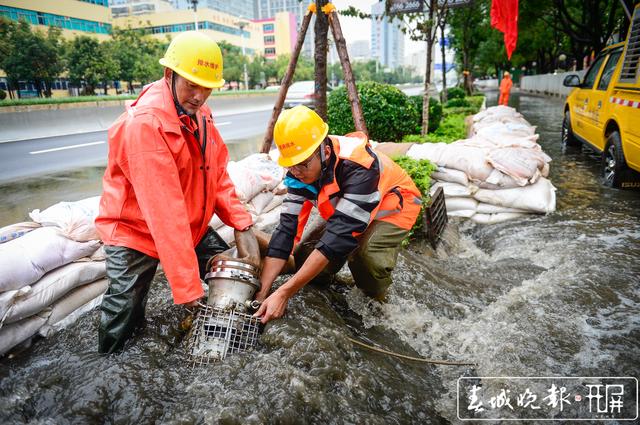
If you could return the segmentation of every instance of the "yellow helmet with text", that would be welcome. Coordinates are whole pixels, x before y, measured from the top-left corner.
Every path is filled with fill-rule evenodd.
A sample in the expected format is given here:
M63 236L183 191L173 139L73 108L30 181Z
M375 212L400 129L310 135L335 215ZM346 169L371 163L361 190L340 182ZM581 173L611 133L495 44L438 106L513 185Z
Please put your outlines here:
M281 113L275 125L274 132L274 140L280 153L278 161L279 165L285 167L290 167L299 163L305 160L311 156L326 137L328 133L328 126L316 112L303 105L299 105L291 109L286 110Z
M225 82L223 78L223 61L221 49L215 41L203 33L195 31L186 31L176 36L171 42L163 58L159 59L160 64L171 69L178 74L193 83L206 88L217 88L223 86Z

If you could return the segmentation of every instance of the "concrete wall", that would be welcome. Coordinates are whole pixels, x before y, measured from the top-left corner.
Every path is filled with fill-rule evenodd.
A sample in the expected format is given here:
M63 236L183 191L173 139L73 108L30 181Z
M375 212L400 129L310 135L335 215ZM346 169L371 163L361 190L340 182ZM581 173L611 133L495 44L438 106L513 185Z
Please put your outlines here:
M586 71L582 70L583 71L573 71L564 73L535 75L531 76L522 76L520 84L520 90L526 92L538 93L565 97L570 93L573 88L563 86L563 81L566 76L572 74L577 74L582 79Z
M43 105L34 105L32 110L26 110L3 112L10 107L0 108L0 143L36 138L58 136L106 130L125 109L124 101L115 101L102 104L75 104L45 105L50 107L44 110ZM212 97L207 101L213 112L214 119L238 113L272 109L278 93L272 92L262 94ZM19 108L28 108L23 106Z

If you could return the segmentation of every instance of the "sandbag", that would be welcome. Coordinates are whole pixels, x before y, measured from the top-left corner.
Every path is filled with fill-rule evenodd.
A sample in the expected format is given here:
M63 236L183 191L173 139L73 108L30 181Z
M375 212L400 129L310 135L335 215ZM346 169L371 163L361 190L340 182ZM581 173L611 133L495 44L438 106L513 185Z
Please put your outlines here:
M460 185L467 186L469 182L467 175L461 171L444 167L438 167L437 171L432 172L431 177L432 180L442 181L460 184Z
M266 189L266 184L257 173L253 172L240 162L236 162L230 161L227 166L227 171L235 187L236 193L240 201L244 203L248 202L259 193Z
M38 333L43 336L47 337L69 326L77 321L84 314L93 310L101 304L104 294L101 294L75 310L62 319L52 324L48 322L39 329Z
M275 208L281 205L282 205L283 201L284 201L285 195L275 195L271 201L268 205L263 208L262 214L265 214L271 211Z
M51 307L51 311L46 321L49 326L54 325L67 317L75 311L92 300L96 299L104 294L108 287L108 279L102 279L83 285L75 289L54 303ZM50 333L45 327L40 334L47 337Z
M520 213L507 212L503 213L487 214L482 214L478 213L472 216L471 220L479 224L495 224L515 219L526 215L526 213Z
M489 204L541 213L549 213L555 211L556 204L555 187L545 178L542 177L534 184L518 188L491 190L487 189L480 189L473 195L476 200Z
M0 293L0 328L11 307L21 298L28 294L31 290L31 286L26 286L16 290L5 291Z
M262 214L267 206L272 201L274 197L274 193L269 191L270 192L262 192L256 195L247 205L249 210L250 211L257 215Z
M386 142L375 144L374 148L373 148L375 152L380 152L390 157L395 157L402 156L406 155L408 150L413 146L413 143L404 143Z
M458 217L469 218L475 215L477 210L473 209L469 209L471 210L462 210L450 211L452 212L447 211L447 215L451 217Z
M523 179L516 179L513 177L505 174L498 170L494 169L485 181L473 181L473 183L479 187L485 189L493 189L514 188L521 187L530 183L530 181ZM534 182L538 179L536 177L533 182Z
M280 215L282 207L278 206L269 212L264 214L259 217L255 225L256 228L263 231L267 233L272 233L275 229L279 223L280 219Z
M218 229L224 225L224 224L221 219L216 215L218 214L214 214L211 219L209 223L209 226L215 230Z
M285 174L285 169L277 164L277 162L272 161L268 154L258 153L250 155L239 162L254 173L258 174L261 180L265 185L267 191L270 191L277 187L284 178Z
M5 323L10 323L15 322L39 312L75 288L106 276L106 267L104 262L81 262L79 263L72 263L47 273L44 277L31 286L31 290L22 296L14 298L13 303L8 309L5 316Z
M0 228L0 244L7 242L22 236L27 233L42 226L38 223L32 222L21 222L14 224L10 225Z
M445 201L447 213L462 210L470 210L475 212L479 203L474 199L469 197L445 197Z
M486 214L507 213L526 213L526 211L519 209L504 207L481 202L477 204L476 212L479 214Z
M440 143L431 143L417 144L413 146L408 150L407 155L414 159L428 159L433 163L444 167L464 171L469 178L483 181L489 176L494 168L485 160L489 149L469 146L455 142L450 144Z
M78 242L64 237L56 227L43 227L32 231L19 238L0 245L0 291L19 289L35 282L48 272L54 269L83 257L92 255L100 246L100 241Z
M44 226L55 226L59 228L66 237L76 241L81 242L100 239L94 224L95 219L98 215L100 196L96 196L75 202L60 202L42 211L37 209L28 214L32 220Z
M551 161L551 158L543 152L536 150L512 147L496 149L490 151L487 156L487 161L497 169L505 174L512 176L516 181L523 182L523 186L535 176L537 170L542 169L545 164Z
M234 228L230 226L226 225L222 225L224 226L217 228L216 231L221 238L230 246L231 246L235 245Z
M464 186L459 184L447 182L436 182L431 186L430 191L430 195L433 196L438 188L442 187L445 197L471 197L475 192L478 188L473 185Z
M25 341L35 335L46 322L50 311L47 311L40 314L29 317L18 322L3 326L0 330L0 355L4 355L15 346Z

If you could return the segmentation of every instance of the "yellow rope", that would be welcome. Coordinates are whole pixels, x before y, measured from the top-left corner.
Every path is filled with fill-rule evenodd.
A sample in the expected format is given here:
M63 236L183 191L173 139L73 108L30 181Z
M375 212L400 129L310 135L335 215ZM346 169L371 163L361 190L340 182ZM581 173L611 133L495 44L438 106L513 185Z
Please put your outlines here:
M401 354L386 350L370 345L358 340L348 337L346 338L353 343L374 351L385 354L409 360L414 361L426 363L442 365L463 366L467 365L476 366L477 364L473 363L461 362L457 362L441 360L435 360L423 358L409 356Z
M330 15L330 13L336 11L336 10L335 6L331 3L326 3L321 9L326 15Z

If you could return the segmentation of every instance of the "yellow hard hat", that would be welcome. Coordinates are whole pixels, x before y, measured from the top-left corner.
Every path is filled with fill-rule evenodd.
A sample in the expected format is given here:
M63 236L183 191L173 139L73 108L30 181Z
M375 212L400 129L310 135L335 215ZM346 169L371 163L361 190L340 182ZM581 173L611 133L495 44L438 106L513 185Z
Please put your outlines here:
M328 126L316 112L303 105L299 105L291 109L283 111L280 115L275 125L274 132L274 139L280 154L278 161L279 165L285 167L289 167L297 164L305 160L311 156L328 134Z
M187 31L179 34L172 40L163 58L159 59L160 64L171 69L183 77L191 82L206 88L217 88L223 86L225 82L223 78L223 60L221 50L217 43L212 39L201 32L191 31Z

